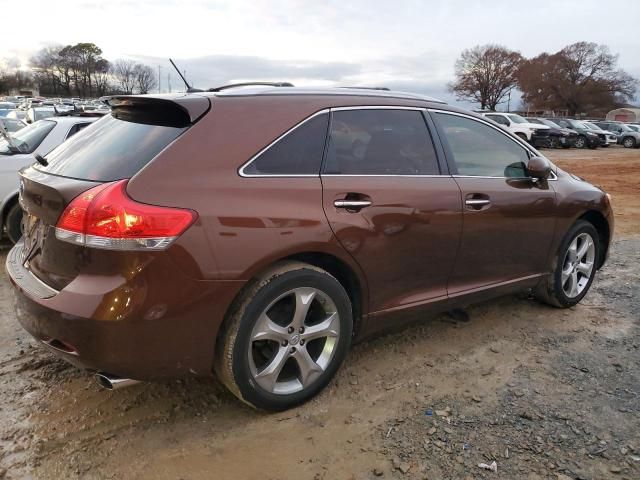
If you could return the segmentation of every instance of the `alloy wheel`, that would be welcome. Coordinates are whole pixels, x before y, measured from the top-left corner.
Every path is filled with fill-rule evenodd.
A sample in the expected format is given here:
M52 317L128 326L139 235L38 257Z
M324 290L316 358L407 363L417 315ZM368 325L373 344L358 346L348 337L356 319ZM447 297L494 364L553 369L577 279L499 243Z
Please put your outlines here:
M575 147L578 148L584 148L586 145L586 139L583 137L578 137L575 142Z
M634 141L632 138L626 138L623 143L623 146L626 148L631 148L633 147L635 142Z
M562 288L565 295L569 298L574 298L580 295L587 286L591 277L595 264L595 242L589 233L581 233L575 237L569 246L565 255L561 275Z
M318 289L310 287L299 287L282 294L268 305L260 315L251 333L248 353L249 367L254 381L263 389L272 394L286 395L298 392L308 387L315 382L328 367L335 353L340 333L340 318L335 304L327 294Z

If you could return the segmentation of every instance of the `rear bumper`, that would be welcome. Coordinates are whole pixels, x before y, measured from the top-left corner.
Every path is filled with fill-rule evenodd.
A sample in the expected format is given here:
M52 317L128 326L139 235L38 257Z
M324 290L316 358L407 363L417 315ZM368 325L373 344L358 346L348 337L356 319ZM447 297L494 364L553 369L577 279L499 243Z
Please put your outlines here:
M58 355L77 366L94 371L104 371L126 378L149 380L195 375L202 376L210 375L212 371L216 335L229 305L241 287L243 282L231 281L201 281L188 278L175 269L160 276L156 272L142 273L129 280L119 277L104 277L93 275L81 275L61 291L49 295L34 289L34 275L22 266L16 254L22 249L18 243L7 256L7 272L14 287L15 309L19 322L32 336ZM150 270L171 267L166 263ZM148 281L153 274L155 280L153 285Z

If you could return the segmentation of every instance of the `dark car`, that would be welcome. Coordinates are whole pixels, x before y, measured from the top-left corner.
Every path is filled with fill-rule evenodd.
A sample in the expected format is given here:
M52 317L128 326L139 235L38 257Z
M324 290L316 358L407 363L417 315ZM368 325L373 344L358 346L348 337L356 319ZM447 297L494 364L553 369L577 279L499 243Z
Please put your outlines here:
M599 121L594 123L601 128L612 132L617 135L617 142L627 148L636 148L640 147L640 131L622 123L611 121Z
M112 388L138 380L217 375L236 396L254 407L277 410L297 405L319 392L336 373L352 342L424 316L525 289L554 307L573 307L586 295L596 272L605 262L613 228L613 215L605 192L553 165L526 142L476 114L424 97L395 92L351 89L310 90L291 87L249 87L162 96L117 96L107 99L113 111L46 155L47 166L37 163L21 171L20 201L25 211L23 239L9 252L5 266L15 286L18 320L41 343L70 362L101 375L102 383Z
M527 120L532 123L536 123L550 127L549 133L548 146L550 148L569 148L575 145L575 141L579 135L576 132L570 129L564 128L553 122L547 119L534 117L527 117Z
M578 136L575 141L575 148L587 148L594 149L598 147L602 144L602 140L598 135L598 134L592 131L581 122L573 119L559 118L550 118L546 120L549 120L564 128L570 129L576 132Z

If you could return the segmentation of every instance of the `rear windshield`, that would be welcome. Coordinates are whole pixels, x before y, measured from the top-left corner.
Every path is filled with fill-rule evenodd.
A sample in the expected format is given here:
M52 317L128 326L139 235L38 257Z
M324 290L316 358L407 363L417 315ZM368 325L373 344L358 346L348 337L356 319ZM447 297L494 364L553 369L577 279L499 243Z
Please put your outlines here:
M112 115L106 115L50 152L46 157L49 166L36 166L39 170L62 176L104 182L132 177L155 157L163 149L181 134L186 128L171 127L132 122L114 118Z

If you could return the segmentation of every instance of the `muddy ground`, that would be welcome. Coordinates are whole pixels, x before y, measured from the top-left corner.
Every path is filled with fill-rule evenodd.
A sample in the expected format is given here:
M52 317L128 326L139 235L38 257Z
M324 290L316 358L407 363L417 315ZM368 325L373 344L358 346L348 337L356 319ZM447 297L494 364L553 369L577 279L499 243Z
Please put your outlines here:
M640 151L613 147L593 152L577 150L546 152L560 165L606 188L612 194L617 216L617 232L609 263L598 275L590 293L580 305L568 310L553 309L526 298L508 297L469 308L470 322L462 322L443 316L354 347L338 376L320 396L300 408L277 414L258 413L241 404L213 380L192 380L140 385L114 392L102 391L89 376L50 355L22 331L14 317L8 281L0 280L0 477L51 479L339 479L579 479L640 478L640 192ZM478 463L497 463L497 473L479 468Z

